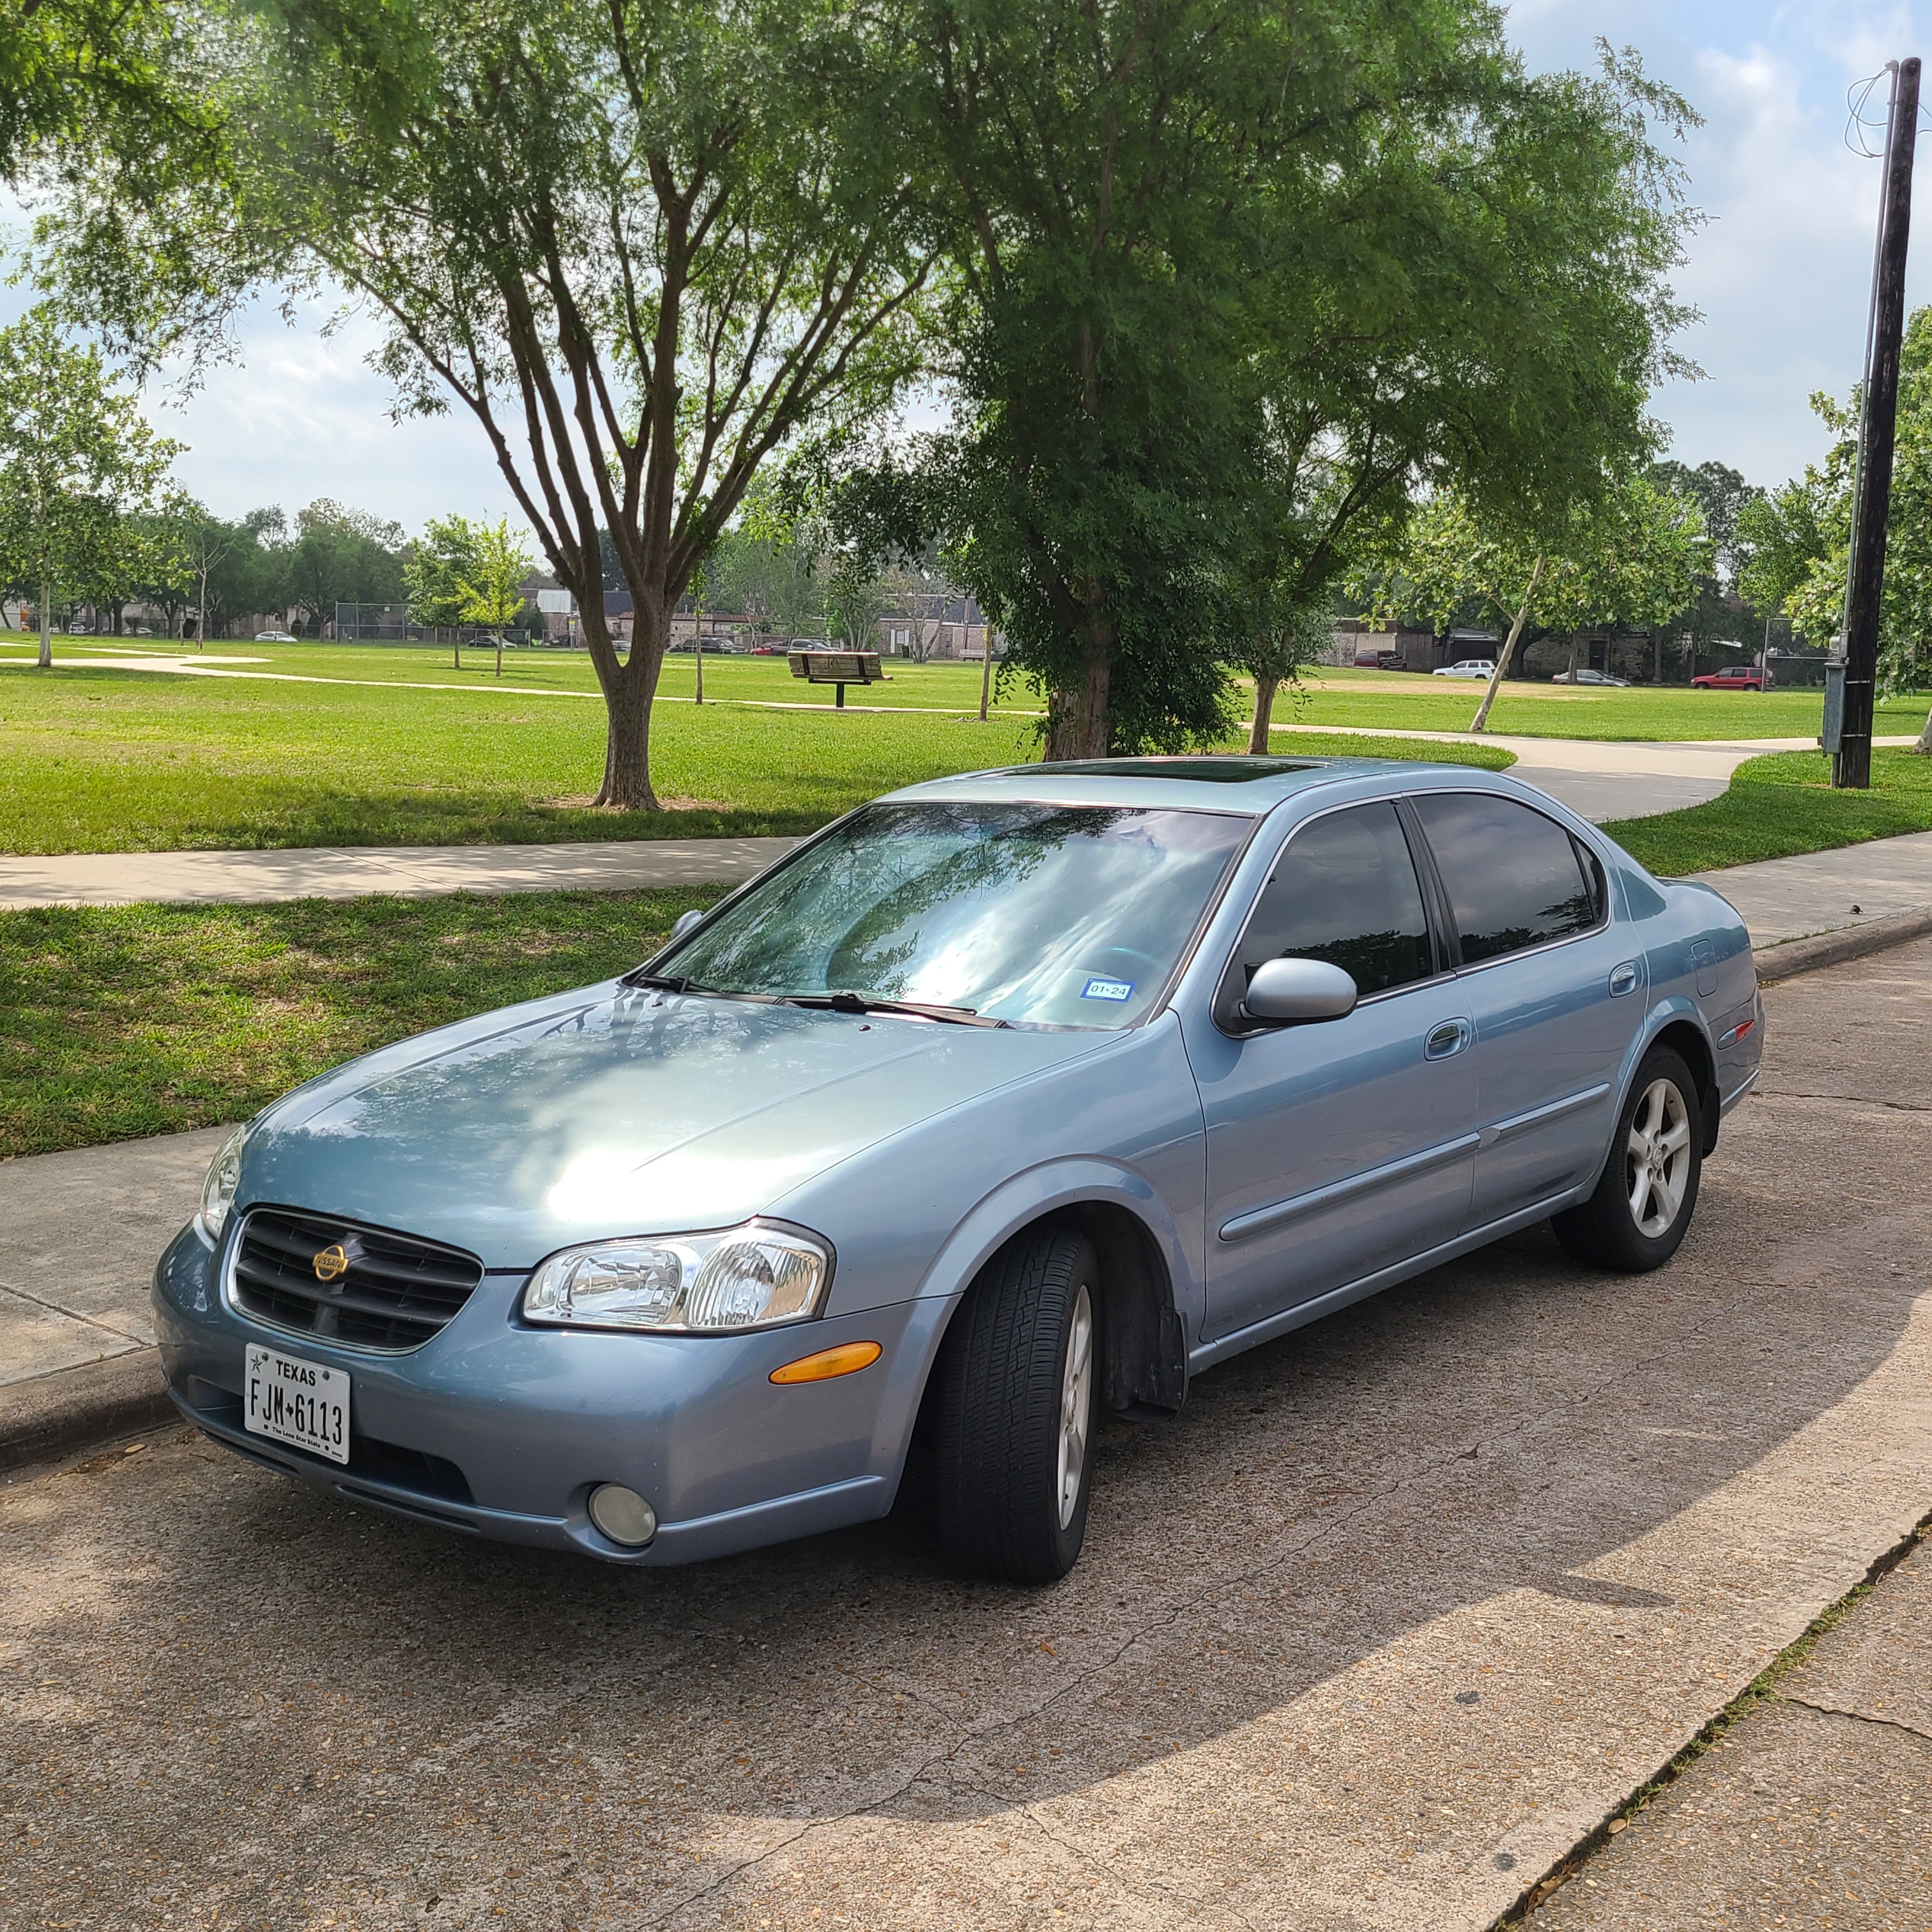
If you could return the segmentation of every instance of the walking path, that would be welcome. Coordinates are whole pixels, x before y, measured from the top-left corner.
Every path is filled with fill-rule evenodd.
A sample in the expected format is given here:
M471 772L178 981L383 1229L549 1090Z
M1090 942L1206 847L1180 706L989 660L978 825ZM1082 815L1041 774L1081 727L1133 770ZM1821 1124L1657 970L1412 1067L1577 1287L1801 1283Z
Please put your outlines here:
M319 848L280 850L82 854L0 858L0 910L52 905L113 904L134 902L271 902L310 897L336 899L379 893L418 897L459 891L492 893L571 890L631 890L744 880L764 868L797 842L789 838L717 838L446 847Z
M491 892L567 890L635 890L746 879L775 860L796 842L777 837L440 847L352 848L0 856L0 910L136 902L271 902L304 897L346 898L378 892L413 897L460 890ZM1512 772L1596 822L1678 809L1721 794L1739 763L1766 752L1805 748L1804 740L1623 743L1510 737L1491 741L1517 755ZM1454 741L1454 734L1364 731L1358 735L1412 739L1424 757L1430 743ZM1874 899L1932 904L1932 890L1914 899L1910 885L1870 888ZM1812 916L1802 932L1821 931L1856 916ZM1844 875L1843 854L1802 862Z

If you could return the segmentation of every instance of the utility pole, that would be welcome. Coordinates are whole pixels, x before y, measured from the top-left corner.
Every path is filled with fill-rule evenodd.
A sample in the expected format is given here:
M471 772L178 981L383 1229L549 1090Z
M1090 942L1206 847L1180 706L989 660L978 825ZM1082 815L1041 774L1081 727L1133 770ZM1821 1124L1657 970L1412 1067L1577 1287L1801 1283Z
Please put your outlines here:
M1893 466L1898 389L1903 329L1912 176L1922 63L1914 56L1895 64L1890 110L1869 350L1864 379L1844 628L1845 672L1843 721L1832 770L1834 788L1868 789L1870 786L1878 636Z

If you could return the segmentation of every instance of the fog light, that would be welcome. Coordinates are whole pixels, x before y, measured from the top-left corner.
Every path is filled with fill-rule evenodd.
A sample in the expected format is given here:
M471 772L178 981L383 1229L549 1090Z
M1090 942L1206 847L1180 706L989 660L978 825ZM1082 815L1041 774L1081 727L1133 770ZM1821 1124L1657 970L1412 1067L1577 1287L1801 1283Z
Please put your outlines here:
M595 1526L611 1541L631 1547L642 1547L654 1538L658 1526L655 1512L646 1502L635 1492L622 1485L604 1484L592 1491L588 1502L588 1513Z

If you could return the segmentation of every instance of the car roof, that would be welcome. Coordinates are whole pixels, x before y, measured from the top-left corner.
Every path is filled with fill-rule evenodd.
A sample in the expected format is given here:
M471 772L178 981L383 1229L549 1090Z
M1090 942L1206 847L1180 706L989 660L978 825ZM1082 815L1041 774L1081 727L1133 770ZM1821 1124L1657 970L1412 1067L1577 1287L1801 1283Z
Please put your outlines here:
M1193 754L1047 763L992 769L926 782L886 795L892 802L1042 802L1222 811L1262 815L1298 793L1344 780L1375 776L1397 784L1454 775L1485 782L1494 776L1484 769L1460 764L1363 758L1303 758L1243 754Z

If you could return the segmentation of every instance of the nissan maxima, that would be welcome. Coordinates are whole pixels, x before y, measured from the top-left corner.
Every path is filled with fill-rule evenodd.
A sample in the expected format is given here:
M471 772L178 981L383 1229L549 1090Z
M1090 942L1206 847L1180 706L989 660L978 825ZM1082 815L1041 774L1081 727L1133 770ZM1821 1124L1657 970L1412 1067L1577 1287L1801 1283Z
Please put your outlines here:
M1100 1422L1172 1418L1214 1364L1512 1232L1546 1220L1579 1265L1637 1272L1666 1262L1685 1236L1723 1118L1756 1079L1763 1022L1744 924L1709 888L1654 879L1602 832L1522 783L1468 767L1340 760L1211 756L1037 765L919 784L853 811L704 914L687 914L664 950L620 979L480 1016L375 1052L301 1087L234 1132L213 1162L199 1212L160 1258L154 1292L166 1375L183 1414L220 1443L342 1496L450 1528L640 1565L690 1562L880 1516L895 1503L914 1442L944 1551L965 1572L1036 1584L1062 1576L1082 1547Z

